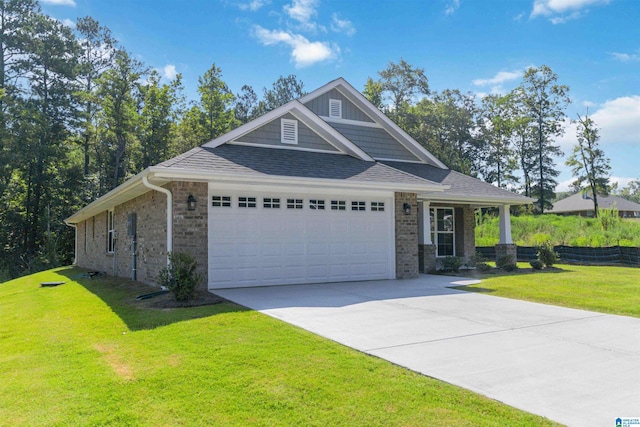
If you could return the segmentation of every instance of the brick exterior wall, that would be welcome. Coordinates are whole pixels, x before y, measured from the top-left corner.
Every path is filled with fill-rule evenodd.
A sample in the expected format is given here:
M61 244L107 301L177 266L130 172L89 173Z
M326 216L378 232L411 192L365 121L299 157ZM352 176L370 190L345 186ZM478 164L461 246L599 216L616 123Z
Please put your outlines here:
M395 222L395 243L396 265L396 279L406 279L418 277L419 271L418 246L418 220L417 197L415 193L395 193L395 210L394 214ZM409 203L411 206L411 215L405 215L403 207L404 203Z
M419 271L426 274L431 273L436 271L437 264L436 261L436 246L433 244L419 244Z
M500 259L502 257L507 255L511 255L513 258L514 262L517 261L517 246L514 244L496 244L495 248L496 256L496 260Z
M93 270L103 271L110 275L132 278L131 236L127 236L127 218L129 213L137 213L137 280L149 284L156 284L157 273L166 265L166 229L166 195L150 189L147 193L114 207L114 228L118 235L114 254L107 254L107 210L78 224L76 229L77 249L76 262L78 266ZM203 288L207 289L207 251L208 225L207 221L208 195L208 183L173 182L164 186L173 193L173 250L177 252L188 252L197 258L199 271L204 277ZM198 202L196 211L187 211L186 201L189 194L193 194Z

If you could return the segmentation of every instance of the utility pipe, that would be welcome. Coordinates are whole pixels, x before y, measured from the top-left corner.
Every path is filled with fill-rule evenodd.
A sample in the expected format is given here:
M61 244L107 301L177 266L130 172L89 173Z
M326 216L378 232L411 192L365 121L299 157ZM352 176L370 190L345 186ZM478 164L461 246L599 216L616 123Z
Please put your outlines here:
M165 194L167 198L167 207L166 211L167 215L166 222L167 220L167 266L170 262L168 254L173 251L173 241L172 237L173 233L172 231L173 227L172 200L172 194L170 190L164 188L150 183L147 178L147 175L142 175L142 183L147 187L151 189Z

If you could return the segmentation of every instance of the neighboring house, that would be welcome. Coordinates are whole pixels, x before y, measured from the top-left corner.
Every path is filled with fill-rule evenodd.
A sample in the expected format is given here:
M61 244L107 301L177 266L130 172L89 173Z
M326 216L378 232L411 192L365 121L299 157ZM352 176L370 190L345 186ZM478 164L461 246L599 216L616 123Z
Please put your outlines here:
M153 283L159 270L167 264L167 251L188 252L196 257L209 289L233 287L404 278L412 278L435 269L437 259L453 255L468 259L475 254L475 208L500 207L500 254L516 252L511 239L509 205L527 204L533 201L451 170L385 116L342 77L197 148L145 170L68 218L66 223L76 227L76 263L80 266Z
M553 203L553 208L546 213L564 215L576 215L586 217L594 217L594 209L593 200L590 192L580 192ZM640 218L640 204L635 203L618 196L605 196L597 195L598 209L609 209L613 208L617 209L620 217L627 218Z

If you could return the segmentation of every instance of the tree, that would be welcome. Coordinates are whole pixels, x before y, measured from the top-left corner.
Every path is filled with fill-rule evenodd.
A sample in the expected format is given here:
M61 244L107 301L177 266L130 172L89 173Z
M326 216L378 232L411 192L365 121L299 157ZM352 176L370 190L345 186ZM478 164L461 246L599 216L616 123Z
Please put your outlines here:
M80 86L80 101L79 105L82 133L80 137L84 155L84 175L88 176L90 172L90 160L92 151L95 150L95 133L97 114L97 109L99 105L96 94L96 81L104 71L112 66L115 53L115 41L112 37L109 29L100 25L96 20L88 16L77 20L76 31L79 37L80 54L78 60L78 72L76 80Z
M489 95L484 97L482 101L482 117L480 125L483 142L479 150L479 156L481 160L480 172L486 182L494 184L501 188L506 188L508 184L517 183L517 177L513 174L517 168L517 163L512 141L515 133L515 112L513 106L513 96L509 95Z
M140 113L139 130L139 138L141 155L137 163L137 170L141 170L149 166L156 164L169 158L171 140L174 128L178 118L179 110L174 107L182 103L181 92L182 86L180 73L170 84L160 84L161 77L158 72L154 70L150 74L145 85L141 85L141 96L143 100L143 106Z
M619 190L616 194L628 200L632 201L636 203L640 203L640 179L636 179L629 182L623 189Z
M200 95L200 101L199 106L202 112L201 116L202 124L208 139L212 139L225 133L235 127L235 119L232 107L235 97L226 84L222 79L222 70L214 64L199 79L198 91Z
M607 195L609 188L609 172L610 170L609 159L605 157L604 152L599 148L598 141L600 137L598 128L588 114L584 117L578 115L577 128L577 143L574 147L572 155L567 159L566 164L572 168L573 176L577 179L571 184L577 191L587 184L591 190L595 217L598 217L598 194Z
M236 95L236 101L234 107L235 118L243 125L253 119L255 116L258 105L258 99L257 95L251 86L247 85L242 85L241 92Z
M297 79L296 75L290 75L286 77L281 76L275 81L270 89L263 88L263 100L259 103L257 116L265 113L273 110L295 99L297 99L305 95L304 86L303 82Z
M115 53L113 67L104 72L97 82L97 92L100 99L101 110L98 120L98 144L97 151L100 168L100 193L107 191L119 185L123 177L127 176L129 169L128 163L131 146L137 142L136 133L139 118L138 105L140 87L139 80L145 73L142 64L133 58L124 50L119 50ZM108 175L112 175L112 181L108 181Z
M384 96L390 104L386 109L385 113L394 119L396 123L402 126L406 123L406 118L405 114L409 107L414 102L414 98L420 95L425 96L430 93L429 88L428 81L423 69L411 66L404 59L400 59L399 63L389 62L388 67L379 72L380 78L380 84L382 88Z
M379 109L382 110L384 105L383 98L383 92L384 90L381 81L375 81L370 77L366 81L365 87L363 91L363 95L374 105Z
M532 180L531 195L539 200L534 204L540 213L544 213L545 209L551 208L557 183L555 179L559 174L554 161L555 157L562 155L560 148L554 144L554 138L561 136L564 132L563 123L565 116L564 109L570 101L568 95L569 87L565 85L559 85L557 75L547 66L543 65L537 68L532 67L525 72L521 86L522 99L526 113L531 120L530 124L533 128L533 134L535 142L535 163L529 159L532 165L531 176ZM530 155L534 153L526 150L521 154Z

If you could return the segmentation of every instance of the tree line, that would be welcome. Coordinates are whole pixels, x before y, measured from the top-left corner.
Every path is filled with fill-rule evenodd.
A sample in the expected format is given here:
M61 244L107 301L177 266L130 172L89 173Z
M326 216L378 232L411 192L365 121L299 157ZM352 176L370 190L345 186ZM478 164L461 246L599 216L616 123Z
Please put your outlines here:
M0 0L0 244L2 248L0 279L72 262L74 231L63 224L63 219L144 169L186 151L305 94L304 85L295 75L281 76L269 87L263 87L260 94L247 84L235 94L224 81L221 69L214 63L198 80L198 98L186 100L181 74L166 80L159 72L136 59L113 36L109 29L90 17L79 18L73 29L44 14L35 0ZM511 188L538 199L537 209L542 212L550 206L558 174L554 159L560 152L553 139L561 134L565 108L568 102L568 87L557 84L557 77L547 66L528 70L520 87L506 95L490 95L478 101L474 95L454 90L431 92L424 71L401 60L380 71L378 80L368 79L363 94L450 168L481 178L500 187ZM597 146L597 127L588 117L580 118L581 148L573 155L572 166L578 170L598 171L590 156L603 157ZM576 186L586 184L605 187L605 182L587 178L576 181ZM635 195L637 186L628 190ZM606 161L601 170L608 171Z

